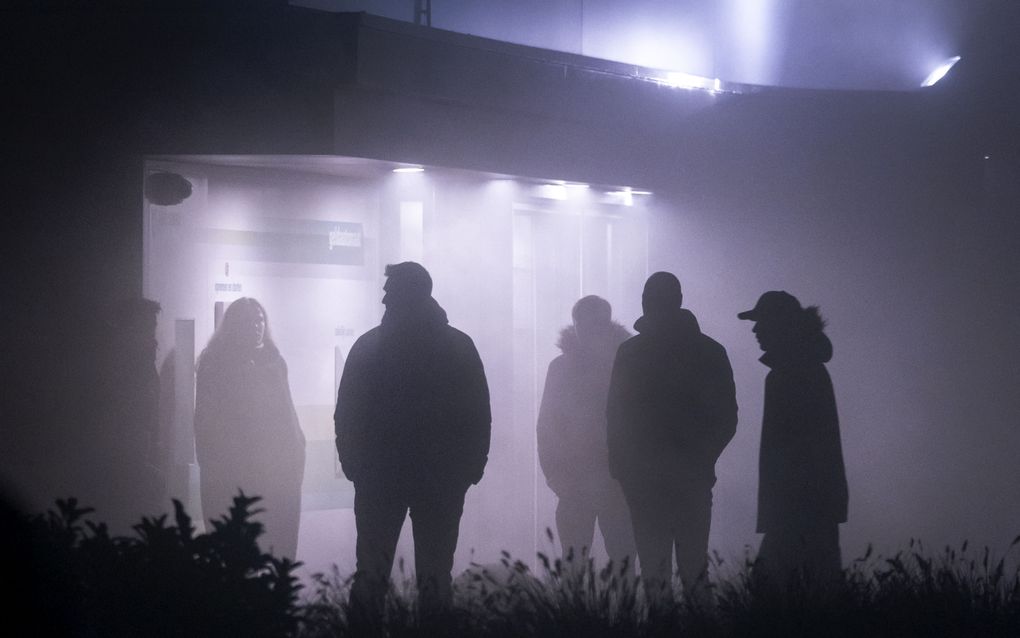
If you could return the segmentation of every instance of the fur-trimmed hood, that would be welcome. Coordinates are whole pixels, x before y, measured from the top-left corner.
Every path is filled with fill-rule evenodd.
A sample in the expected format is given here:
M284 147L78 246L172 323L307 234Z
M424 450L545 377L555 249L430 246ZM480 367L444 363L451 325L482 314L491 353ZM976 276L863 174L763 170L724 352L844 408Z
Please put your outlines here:
M564 355L572 356L599 355L613 357L620 344L632 336L630 332L621 324L613 320L606 329L597 333L593 334L591 338L582 341L573 325L568 325L562 329L556 344Z
M817 306L810 306L803 309L797 319L796 324L791 329L796 331L798 338L790 348L771 350L765 353L759 360L769 368L781 367L789 365L827 363L833 358L833 346L831 341L824 331L826 324Z

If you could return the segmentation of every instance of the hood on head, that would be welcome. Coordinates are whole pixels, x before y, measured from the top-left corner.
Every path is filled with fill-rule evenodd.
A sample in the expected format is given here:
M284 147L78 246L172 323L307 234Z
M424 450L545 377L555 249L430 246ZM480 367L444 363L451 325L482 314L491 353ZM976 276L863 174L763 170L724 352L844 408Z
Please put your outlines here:
M678 308L668 313L645 314L635 322L634 329L641 334L658 335L662 334L685 338L696 336L701 334L700 326L694 314L685 308Z
M825 323L817 306L810 306L805 308L803 316L804 338L803 346L805 354L812 359L824 363L830 361L833 355L833 347L831 341L824 332Z
M597 338L589 340L585 343L582 342L574 326L569 324L561 330L556 345L564 354L578 354L583 352L600 351L615 353L617 347L624 341L629 338L632 334L621 324L614 319L606 329L597 333Z
M788 342L781 348L770 349L759 359L765 364L771 367L781 366L787 364L826 363L830 361L833 355L833 346L831 341L824 331L825 323L817 306L810 306L801 311L796 329L797 338Z

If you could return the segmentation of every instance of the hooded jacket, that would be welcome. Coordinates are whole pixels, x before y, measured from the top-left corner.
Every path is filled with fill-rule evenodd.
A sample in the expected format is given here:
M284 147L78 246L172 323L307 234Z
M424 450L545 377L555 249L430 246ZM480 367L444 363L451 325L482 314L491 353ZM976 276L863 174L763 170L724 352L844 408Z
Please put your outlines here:
M483 366L472 340L466 334L448 325L446 312L431 297L402 316L387 310L380 325L361 336L351 349L341 380L334 417L338 455L345 475L355 483L371 482L377 485L424 486L452 485L465 487L481 479L489 448L491 420L488 389Z
M841 445L838 417L831 379L824 364L832 358L832 343L823 332L820 317L813 330L798 343L790 347L769 351L759 360L770 369L765 381L764 410L760 452L757 532L766 532L779 528L822 522L839 523L847 521L848 491Z
M732 371L725 349L715 341L702 333L694 315L685 308L673 312L641 317L634 326L638 334L620 346L613 368L607 407L609 457L611 474L623 484L638 482L678 482L692 486L710 487L715 483L714 464L734 434L737 421L737 409Z
M613 321L606 329L582 340L572 325L562 329L557 345L563 353L549 364L537 424L538 450L540 463L549 487L560 497L581 493L604 494L613 480L609 473L605 406L612 368L617 349L631 334L620 324Z

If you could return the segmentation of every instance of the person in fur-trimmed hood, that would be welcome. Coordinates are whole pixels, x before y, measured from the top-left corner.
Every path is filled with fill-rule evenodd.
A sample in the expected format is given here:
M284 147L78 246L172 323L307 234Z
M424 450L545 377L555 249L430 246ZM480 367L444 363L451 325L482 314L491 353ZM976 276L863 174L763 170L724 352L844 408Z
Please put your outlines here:
M825 365L832 357L833 349L817 307L802 308L796 297L784 291L771 291L763 294L753 309L738 314L739 319L754 321L753 331L764 354L759 360L770 369L765 381L764 410L760 452L757 532L764 533L755 569L758 576L781 588L798 585L797 580L806 579L811 585L825 585L839 578L841 571L838 525L847 520L848 493L833 386Z
M618 346L630 336L626 328L612 320L610 302L591 294L579 300L572 309L573 323L562 330L557 345L563 353L549 364L537 425L539 460L548 484L557 496L556 525L564 555L580 556L592 546L595 524L599 525L609 557L616 566L626 561L631 570L636 552L628 509L620 485L609 474L605 406L612 367Z

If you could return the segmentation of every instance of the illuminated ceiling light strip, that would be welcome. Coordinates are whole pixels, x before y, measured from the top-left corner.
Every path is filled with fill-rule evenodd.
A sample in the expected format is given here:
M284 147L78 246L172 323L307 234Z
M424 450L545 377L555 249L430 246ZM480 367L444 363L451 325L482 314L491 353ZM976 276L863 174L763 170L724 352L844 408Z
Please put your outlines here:
M650 78L657 82L674 88L695 89L704 90L714 94L723 91L722 81L718 78L710 78L682 72L667 72L665 77L658 77Z
M424 172L425 168L418 166L420 167L400 167L392 169L392 172L397 173L420 173Z
M928 87L932 86L942 79L949 71L961 58L960 56L954 56L945 61L933 70L925 79L922 83L920 87Z
M610 197L619 201L626 206L633 206L633 193L630 187L625 187L621 190L615 191L609 191L605 194Z

